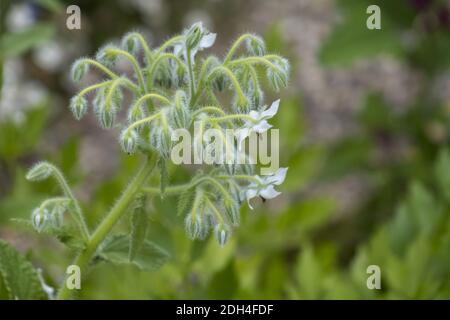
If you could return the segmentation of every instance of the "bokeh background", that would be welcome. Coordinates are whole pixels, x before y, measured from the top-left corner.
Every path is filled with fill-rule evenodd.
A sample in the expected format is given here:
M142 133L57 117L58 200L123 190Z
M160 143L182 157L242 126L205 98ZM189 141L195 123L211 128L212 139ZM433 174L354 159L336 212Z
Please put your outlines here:
M269 50L287 56L292 64L291 85L281 93L282 104L274 125L280 128L281 165L289 167L287 179L280 189L283 195L258 206L256 210L242 209L242 224L225 247L221 250L214 240L190 241L184 232L183 218L176 215L176 198L153 199L149 238L171 253L170 261L155 272L143 272L133 267L97 264L82 285L81 299L233 299L450 299L450 154L448 148L450 133L450 2L438 0L245 0L118 0L112 1L0 0L0 236L20 251L37 267L41 268L46 282L57 287L71 258L66 248L55 240L16 223L13 219L29 217L32 209L50 194L56 195L59 189L50 182L31 184L25 180L24 173L35 161L45 159L54 162L63 170L88 214L88 224L93 227L111 205L138 165L138 159L120 153L116 131L100 129L92 115L77 123L68 109L68 100L79 88L69 80L70 65L78 56L93 55L104 42L119 40L126 31L140 30L153 46L194 22L201 21L218 36L212 52L221 56L238 35L249 30L265 37ZM66 29L66 6L77 3L82 13L82 30ZM368 30L366 9L372 3L381 7L382 30ZM366 285L368 265L377 265L381 267L382 290L369 290ZM170 167L170 183L185 182L190 176L184 167ZM93 72L87 82L100 79L101 75ZM126 73L128 65L118 65Z

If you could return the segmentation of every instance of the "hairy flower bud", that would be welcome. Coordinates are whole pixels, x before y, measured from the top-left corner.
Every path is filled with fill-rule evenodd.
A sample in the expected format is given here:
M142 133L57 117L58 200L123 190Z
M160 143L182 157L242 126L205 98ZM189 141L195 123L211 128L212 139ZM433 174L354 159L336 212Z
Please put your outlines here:
M277 68L277 71L272 68L268 68L267 71L267 77L270 83L274 90L278 91L282 88L287 86L288 84L290 66L288 61L284 58L281 58L274 60L273 63Z
M136 149L137 149L138 141L139 137L137 133L134 129L127 129L123 130L120 136L120 143L122 148L126 153L131 154L135 153Z
M116 88L115 91L110 94L109 88L103 88L98 90L97 94L93 101L95 113L100 124L104 129L112 128L114 126L117 112L120 106L120 103L122 99L122 94L119 88Z
M252 36L247 38L246 41L246 47L250 54L258 56L262 56L264 55L266 51L266 47L263 39L260 37L256 35L252 35Z
M238 113L243 113L247 114L251 109L251 105L249 101L245 96L241 97L236 95L234 99L233 105L233 109Z
M229 226L225 224L221 223L220 223L216 225L214 229L214 235L219 244L219 245L223 247L225 245L229 238L231 233Z
M47 224L49 220L49 213L47 209L45 209L37 208L33 210L31 218L31 223L33 227L36 231L41 232L43 229Z
M135 122L140 120L146 117L147 115L144 108L143 107L139 105L135 105L135 106L129 109L127 119L129 124L135 123ZM139 125L137 128L137 130L139 130L145 125Z
M185 38L186 36L186 46L188 49L192 49L198 46L203 35L203 28L202 23L196 23L190 27L186 33Z
M113 45L109 44L108 44L99 49L96 55L96 60L108 67L110 67L114 66L117 60L117 56L116 52L113 51L119 49Z
M53 166L46 162L40 162L36 164L28 171L26 175L26 179L32 181L39 181L47 179L53 172Z
M191 239L195 239L200 238L203 232L204 226L202 222L201 218L199 214L191 213L186 216L185 221L185 228L186 232Z
M83 96L77 95L73 97L72 98L70 102L70 108L74 116L77 120L79 120L86 114L87 110L87 101L85 97Z
M158 126L154 126L150 132L150 143L152 146L163 158L168 159L170 158L170 154L172 149L171 130L170 128L166 128Z
M122 38L121 43L121 47L126 51L134 55L136 55L138 52L140 48L140 43L138 38L138 34L134 32L129 32Z
M229 81L227 77L225 77L223 73L216 72L211 76L213 77L210 76L209 82L213 89L218 91L221 92L227 88L229 84ZM216 56L211 56L209 59L208 69L208 73L212 72L215 68L223 64L221 62Z
M184 68L178 65L175 60L171 59L168 62L171 73L172 84L179 88L187 84L188 80L187 74Z
M116 110L113 108L108 109L106 108L100 108L100 109L97 114L96 113L99 122L102 128L107 129L112 128L115 122L116 114Z
M155 83L164 88L169 89L172 87L173 83L173 76L171 68L169 62L166 60L159 63L157 69L155 73L154 78Z
M170 117L175 128L189 128L191 119L190 118L190 114L186 95L184 91L180 90L176 92L175 99L175 105L171 108Z
M62 227L64 223L64 213L66 212L67 208L67 201L63 201L56 203L53 207L51 211L50 218L51 225L55 228L58 229Z
M71 69L71 77L74 82L80 82L81 80L89 70L89 64L85 58L80 58L73 63Z
M237 194L228 199L224 199L223 204L224 208L227 218L232 225L237 226L239 225L240 221L240 213L239 211L240 207L239 202L239 198L238 194Z

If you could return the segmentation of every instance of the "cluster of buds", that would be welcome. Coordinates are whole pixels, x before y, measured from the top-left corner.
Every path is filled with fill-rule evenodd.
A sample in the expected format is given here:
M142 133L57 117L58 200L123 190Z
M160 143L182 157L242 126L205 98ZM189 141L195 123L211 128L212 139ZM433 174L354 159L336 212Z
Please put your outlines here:
M87 227L85 223L83 214L79 205L64 177L58 168L47 162L39 162L32 167L28 172L26 176L27 180L32 181L42 181L52 177L57 181L64 195L60 197L49 198L45 200L36 208L32 211L31 220L31 224L35 230L39 232L47 230L56 230L60 229L64 226L65 216L66 212L70 212L79 228L80 236L85 239L88 237Z
M241 149L242 142L253 132L260 134L273 127L267 122L278 112L279 100L265 106L260 74L264 74L275 92L288 85L289 64L286 59L277 55L266 53L266 47L263 39L257 35L245 34L238 38L223 59L213 56L201 59L197 53L214 45L216 34L210 32L200 23L196 23L182 33L169 39L159 47L152 48L138 31L126 34L118 45L109 44L100 49L95 58L81 58L73 64L71 74L74 81L80 81L90 69L97 68L106 75L104 80L84 88L71 99L70 107L77 120L85 116L90 104L102 128L120 128L119 140L122 150L128 154L157 154L164 164L170 159L174 148L174 133L180 129L192 132L195 123L200 129L200 133L212 128L221 133L228 129L239 130L240 134L231 141L221 135L235 159L237 153L246 153L245 149ZM167 193L171 190L181 190L180 209L185 215L185 228L190 237L204 239L211 231L222 246L226 243L232 231L240 222L240 209L243 202L258 196L264 199L272 199L280 193L273 188L283 182L287 169L283 168L269 176L257 176L253 165L240 165L223 161L221 163L207 166L181 189L176 186L164 186ZM133 69L133 77L116 74L112 69L119 57L128 61ZM132 103L123 110L128 115L123 123L118 123L118 114L125 107L124 96L125 91L132 95ZM205 143L204 137L199 133L193 140L193 152ZM40 210L35 219L40 223L45 220ZM220 90L231 93L230 98L217 94ZM224 150L216 150L216 154L223 158Z

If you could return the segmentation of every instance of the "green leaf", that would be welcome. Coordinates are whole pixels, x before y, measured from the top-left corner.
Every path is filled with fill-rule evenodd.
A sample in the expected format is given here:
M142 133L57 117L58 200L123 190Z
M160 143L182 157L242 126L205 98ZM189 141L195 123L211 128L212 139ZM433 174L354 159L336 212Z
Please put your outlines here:
M146 210L146 205L147 199L146 195L141 194L135 201L131 218L131 232L129 252L129 260L133 261L137 254L141 249L144 243L147 232L148 226L148 216Z
M49 23L40 23L34 25L26 30L16 33L5 33L0 39L0 59L8 58L19 55L33 47L39 44L48 40L53 37L55 30L54 26Z
M126 235L116 235L106 241L100 254L103 259L115 264L132 264L145 271L153 271L159 268L167 262L170 257L169 253L164 249L149 240L145 240L140 250L136 254L134 260L130 262L129 257L129 251L130 237Z
M6 242L0 239L0 282L3 287L2 291L6 291L9 299L20 299L25 300L36 299L47 299L47 296L43 289L37 272L29 261L26 260L22 255Z
M162 158L161 157L158 161L158 165L160 172L160 184L161 196L163 199L165 191L169 179L168 177L168 173L166 163L164 159Z

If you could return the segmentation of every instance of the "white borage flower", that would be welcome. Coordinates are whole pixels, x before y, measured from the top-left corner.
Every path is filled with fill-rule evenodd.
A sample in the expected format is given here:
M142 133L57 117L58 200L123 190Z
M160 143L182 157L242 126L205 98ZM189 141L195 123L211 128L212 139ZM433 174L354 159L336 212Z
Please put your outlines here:
M195 56L197 52L210 47L214 44L217 34L215 33L211 33L205 28L203 26L202 22L196 23L184 32L185 38L183 42L179 42L174 45L174 54L178 56L182 56L187 62L187 47L190 51L190 55L191 63L194 64Z
M253 121L246 121L244 127L237 129L239 130L238 135L238 146L240 151L242 147L242 143L252 132L261 133L265 132L272 127L266 120L273 117L277 112L279 107L280 99L274 101L271 106L267 109L262 111L257 111L253 110L249 112L249 116L255 120Z
M253 182L246 188L245 193L245 197L247 201L250 208L253 209L250 203L251 199L257 196L259 196L265 200L268 199L272 199L278 196L282 192L275 190L274 186L282 184L284 182L288 168L279 168L275 174L267 176L262 177L256 176L260 181L260 183Z

